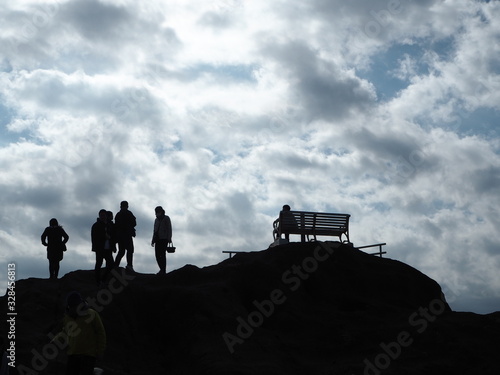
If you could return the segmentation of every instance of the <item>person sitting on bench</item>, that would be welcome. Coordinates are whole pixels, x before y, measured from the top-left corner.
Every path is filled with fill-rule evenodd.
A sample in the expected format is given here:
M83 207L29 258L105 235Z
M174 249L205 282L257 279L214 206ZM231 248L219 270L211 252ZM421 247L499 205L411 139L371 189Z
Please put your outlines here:
M295 219L295 218L291 212L291 207L286 204L282 207L282 211L280 211L279 219L275 221L279 223L279 225L275 230L277 236L281 231L280 227L281 228L287 228L288 230L293 229L297 229L298 225ZM284 233L286 241L287 240L289 240L289 233Z

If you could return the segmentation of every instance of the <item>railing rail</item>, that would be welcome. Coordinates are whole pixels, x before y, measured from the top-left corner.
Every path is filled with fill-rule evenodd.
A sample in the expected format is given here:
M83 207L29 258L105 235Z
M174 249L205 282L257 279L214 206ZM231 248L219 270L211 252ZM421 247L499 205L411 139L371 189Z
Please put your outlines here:
M386 251L382 251L382 246L386 245L386 243L379 243L375 244L356 247L358 249L368 248L373 247L379 247L379 251L375 253L369 253L367 254L374 255L380 255L378 256L382 257L382 255L387 253Z
M240 253L245 251L222 251L222 253L224 253L229 254L229 258L232 258L233 254L235 254Z
M376 244L368 245L356 247L354 248L361 249L375 247L379 246L379 251L375 253L369 253L367 254L374 255L379 255L381 258L383 254L387 254L387 252L386 251L382 251L382 246L384 246L387 244L385 243L378 243ZM244 251L223 251L221 252L229 255L229 258L232 258L233 254L242 253L246 252Z

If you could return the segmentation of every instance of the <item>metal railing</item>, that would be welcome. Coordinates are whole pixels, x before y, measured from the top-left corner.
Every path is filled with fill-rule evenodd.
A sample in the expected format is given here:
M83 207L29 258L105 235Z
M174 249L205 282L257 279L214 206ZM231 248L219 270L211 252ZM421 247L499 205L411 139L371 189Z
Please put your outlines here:
M355 247L357 249L361 249L375 247L379 246L379 251L374 253L369 253L367 254L374 255L379 255L381 258L383 254L387 254L387 252L382 250L382 246L386 245L386 243L376 243L378 244L367 245L363 246ZM229 255L229 258L232 258L233 254L242 253L246 252L244 251L223 251L221 252Z
M386 245L386 243L379 243L375 244L369 245L357 247L355 248L360 249L374 247L378 246L379 247L379 251L375 253L369 253L367 254L374 255L380 255L378 256L382 257L382 255L387 253L386 251L382 251L382 246Z

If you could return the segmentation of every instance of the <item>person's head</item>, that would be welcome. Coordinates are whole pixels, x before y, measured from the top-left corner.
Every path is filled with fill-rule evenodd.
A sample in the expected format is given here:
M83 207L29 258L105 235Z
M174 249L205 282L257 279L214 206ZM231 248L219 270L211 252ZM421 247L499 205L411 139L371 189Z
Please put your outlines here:
M165 212L163 208L161 207L163 206L157 206L155 209L155 213L157 217L159 217L165 214Z
M122 201L120 204L120 208L123 209L128 209L129 206L127 201Z
M291 209L291 207L287 204L285 204L282 209L284 211L290 211Z
M101 209L99 212L99 219L102 221L106 221L107 217L107 211L105 209Z
M58 226L58 222L56 218L52 218L51 220L50 218L49 224L51 227L55 227Z
M80 293L76 291L72 291L74 292L69 293L66 299L66 310L69 316L75 318L79 315L83 315L82 314L86 307L86 305L85 301Z
M109 222L113 221L114 216L112 211L107 211L106 214L107 221Z

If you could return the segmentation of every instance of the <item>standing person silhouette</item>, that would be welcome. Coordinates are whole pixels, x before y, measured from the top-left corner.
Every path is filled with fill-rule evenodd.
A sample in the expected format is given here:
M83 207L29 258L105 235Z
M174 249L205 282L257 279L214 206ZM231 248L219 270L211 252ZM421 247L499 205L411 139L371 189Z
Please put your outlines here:
M165 215L165 210L161 206L157 206L155 209L156 218L154 223L154 227L152 240L151 245L155 247L155 255L157 263L160 269L159 274L166 274L166 262L167 264L166 255L167 246L172 240L172 230L171 221L169 216Z
M91 233L92 251L95 252L96 257L95 270L95 278L98 285L101 286L113 268L114 264L111 246L111 238L107 231L107 212L104 208L99 211L99 216L96 221L92 226ZM104 260L106 260L106 272L101 280L101 268Z
M126 254L126 258L127 262L126 269L133 272L133 259L134 247L133 238L135 235L136 219L132 212L128 210L128 201L122 201L120 205L120 211L115 216L115 224L118 246L118 253L115 262L116 267L119 267L122 257Z
M63 253L66 249L66 244L69 239L68 235L62 227L58 223L57 219L53 218L49 221L49 226L44 231L41 236L41 241L43 245L47 247L47 258L49 261L49 272L51 280L57 280L60 267L60 262L63 258Z
M110 247L112 253L116 253L117 250L116 247L117 240L116 235L116 229L115 224L113 221L114 217L113 212L109 211L107 211L106 229L108 237L109 237L109 249Z

